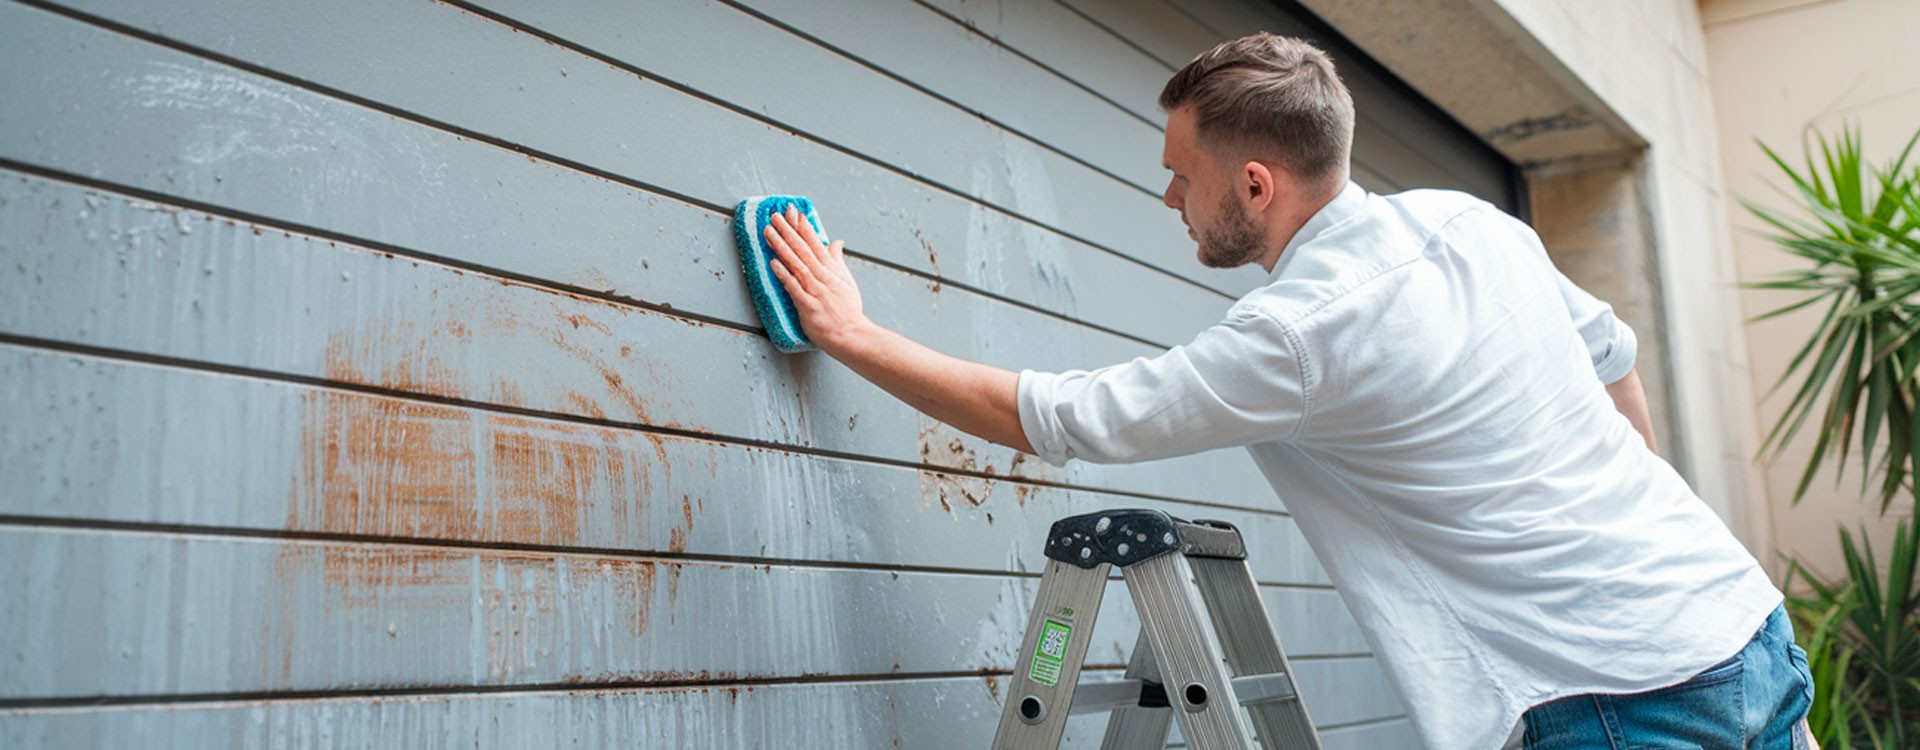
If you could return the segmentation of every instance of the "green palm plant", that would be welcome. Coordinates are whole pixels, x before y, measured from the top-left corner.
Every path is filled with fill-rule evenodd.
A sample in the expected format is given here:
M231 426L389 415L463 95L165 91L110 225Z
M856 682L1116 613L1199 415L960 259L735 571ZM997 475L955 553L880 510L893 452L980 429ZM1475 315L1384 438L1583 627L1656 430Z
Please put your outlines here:
M1816 412L1820 416L1813 449L1791 499L1797 505L1830 452L1845 466L1857 433L1863 496L1877 495L1882 515L1920 472L1920 335L1920 172L1907 163L1920 135L1917 131L1895 159L1878 169L1864 162L1857 129L1845 129L1834 142L1816 134L1804 149L1806 168L1798 171L1763 143L1760 148L1789 177L1796 205L1792 214L1741 201L1774 231L1766 236L1776 245L1812 264L1752 287L1801 292L1801 298L1754 319L1763 320L1809 308L1825 309L1817 330L1795 355L1774 390L1803 372L1799 387L1761 448L1777 456ZM1811 595L1787 597L1816 691L1807 721L1817 740L1829 750L1862 747L1884 750L1920 746L1920 525L1900 522L1886 568L1881 568L1870 543L1840 529L1846 578L1821 582L1797 560L1791 560L1785 588L1791 593L1795 576L1804 576ZM1886 449L1875 453L1883 435Z
M1840 533L1848 577L1839 582L1822 582L1796 560L1789 563L1788 589L1794 577L1804 577L1811 596L1789 596L1788 608L1796 614L1796 633L1803 640L1815 689L1815 702L1808 714L1809 727L1823 748L1911 748L1920 738L1920 589L1915 563L1920 562L1920 525L1899 522L1886 568L1881 568L1870 543L1857 544L1844 527Z
M1742 200L1747 208L1775 231L1767 238L1786 251L1813 263L1751 287L1802 292L1804 297L1753 319L1763 320L1823 304L1826 312L1815 335L1796 353L1774 391L1803 369L1807 375L1761 448L1777 455L1815 413L1820 415L1815 447L1792 496L1797 505L1829 451L1845 462L1858 432L1863 489L1877 476L1882 513L1920 468L1920 420L1915 371L1920 364L1920 309L1915 298L1920 283L1920 170L1908 170L1907 160L1920 136L1918 131L1896 159L1884 167L1873 168L1862 159L1858 130L1844 130L1835 142L1815 133L1820 159L1807 146L1805 171L1795 169L1762 142L1761 148L1791 180L1798 216ZM1886 436L1886 450L1874 454L1880 436Z

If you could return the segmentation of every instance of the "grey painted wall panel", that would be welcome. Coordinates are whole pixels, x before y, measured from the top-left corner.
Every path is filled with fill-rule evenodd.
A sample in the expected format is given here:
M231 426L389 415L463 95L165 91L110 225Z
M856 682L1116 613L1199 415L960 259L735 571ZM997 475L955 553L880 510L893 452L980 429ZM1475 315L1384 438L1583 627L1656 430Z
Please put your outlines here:
M301 235L278 233L209 214L98 194L15 174L0 179L25 246L7 248L12 273L0 266L1 332L600 420L661 427L994 474L1274 508L1273 491L1239 451L1217 451L1143 464L1049 466L920 416L840 367L815 356L783 357L759 335ZM919 326L937 346L990 361L1023 351L1036 368L1096 364L1145 353L1131 342L1047 327L1046 318L1008 309L936 304L935 308L901 308L936 316L943 325ZM893 294L932 296L925 286L873 268L866 291L882 304Z
M1098 200L1055 187L1039 149L1001 140L951 186L985 203L971 202L807 139L768 139L766 124L496 22L444 5L351 0L344 6L267 6L235 0L211 0L183 9L119 0L75 0L74 6L308 80L728 206L742 194L805 193L827 207L846 207L828 222L862 249L886 240L909 253L924 241L938 247L946 263L972 261L972 252L954 253L969 219L1002 223L1009 232L1034 224L1142 260L1167 272L1236 295L1257 286L1264 275L1253 269L1215 270L1193 264L1182 225L1167 211L1113 211ZM893 215L929 220L936 209L952 213L953 229L925 222L921 237L905 238ZM1153 206L1153 198L1130 189L1113 193ZM734 39L710 39L715 49L733 49ZM903 96L923 96L901 86ZM938 146L945 134L926 141ZM913 267L934 265L922 258Z
M1209 276L1257 280L1257 275L1203 269L1193 262L1175 212L1159 207L1158 188L1122 182L1062 156L1054 148L1072 144L1035 143L763 21L709 0L682 0L641 5L613 2L536 3L517 0L480 0L474 3L515 25L533 29L712 96L730 100L752 99L760 112L785 125L906 170L934 182L1078 236L1100 238L1103 245L1175 273L1210 282ZM1153 151L1141 151L1134 159L1157 165Z
M1161 130L1154 120L1144 119L1051 70L1017 54L926 6L899 0L746 0L742 5L830 45L848 55L901 78L1005 126L1072 153L1157 195L1164 189L1169 174L1160 166ZM874 28L885 28L887 33L870 33Z
M9 46L20 58L0 73L9 91L57 106L0 111L0 152L9 158L448 257L743 322L752 322L721 213L758 184L715 189L701 208L442 133L258 77L8 4ZM1230 299L997 214L928 193L924 198L952 210L904 209L828 216L827 228L883 260L1164 345L1179 343L1223 314ZM1076 279L1099 279L1101 287L1156 290L1154 295L1081 294L1072 286ZM62 56L85 47L91 56L87 68L59 65ZM796 140L761 127L748 143L787 143ZM91 127L71 128L74 117Z
M1167 67L1176 69L1221 41L1221 36L1200 24L1184 11L1159 0L1058 0L1063 4L1136 47Z
M0 527L0 557L18 589L0 605L0 700L67 699L477 686L550 686L618 682L721 682L849 675L1009 672L1013 668L1038 578L688 561L625 555L470 549L429 545L242 538L162 532ZM1113 581L1090 634L1087 664L1122 667L1140 627L1123 584ZM1367 679L1378 670L1370 657L1313 658L1318 646L1340 645L1338 635L1301 634L1301 683ZM1395 703L1377 700L1331 704L1328 722L1392 714ZM1262 596L1276 610L1326 593L1266 588ZM89 643L88 648L49 649L44 643Z
M1235 523L1258 552L1249 561L1263 583L1327 585L1327 579L1291 520L1284 516L983 478L369 394L0 344L0 454L21 458L0 464L0 515L167 526L240 529L715 556L764 562L826 561L873 566L935 567L989 572L1036 573L1048 527L1059 517L1114 507L1153 507L1181 517L1217 518ZM1347 639L1322 651L1366 652L1330 589L1315 603L1285 616L1312 628L1312 619L1335 619Z
M1167 67L1058 2L982 2L978 0L917 0L924 5L936 9L984 35L1053 70L1148 121L1164 125L1164 114L1158 111L1156 98L1167 77Z
M0 712L0 744L10 747L140 747L158 750L198 750L212 744L239 749L311 746L500 749L558 746L675 748L727 750L794 747L797 738L832 737L835 747L972 748L990 744L1003 678L970 676L894 681L552 692L411 696L378 699L252 700L127 709L88 707ZM1415 746L1406 722L1390 720L1330 730L1321 737L1327 750L1374 750ZM1097 747L1105 726L1102 718L1084 714L1070 719L1063 747Z

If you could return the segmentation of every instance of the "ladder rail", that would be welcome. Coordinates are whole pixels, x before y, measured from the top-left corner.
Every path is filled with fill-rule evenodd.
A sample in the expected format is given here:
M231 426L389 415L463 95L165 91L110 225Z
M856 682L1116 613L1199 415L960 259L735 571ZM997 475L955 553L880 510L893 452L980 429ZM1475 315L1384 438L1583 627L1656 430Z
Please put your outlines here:
M1281 645L1271 619L1260 598L1249 567L1245 559L1190 557L1203 601L1221 627L1219 632L1227 663L1234 675L1270 675L1284 678L1288 686L1288 695L1268 700L1249 703L1249 711L1257 732L1267 750L1321 750L1310 716L1293 680L1294 673Z
M1164 678L1170 702L1190 746L1212 750L1253 750L1253 732L1232 695L1228 671L1218 639L1216 624L1193 583L1192 565L1185 554L1170 552L1124 568L1123 575Z
M1007 707L1003 710L992 747L996 750L1051 750L1057 748L1064 730L1111 566L1104 563L1088 568L1049 559L1041 580L1014 674L1009 682Z

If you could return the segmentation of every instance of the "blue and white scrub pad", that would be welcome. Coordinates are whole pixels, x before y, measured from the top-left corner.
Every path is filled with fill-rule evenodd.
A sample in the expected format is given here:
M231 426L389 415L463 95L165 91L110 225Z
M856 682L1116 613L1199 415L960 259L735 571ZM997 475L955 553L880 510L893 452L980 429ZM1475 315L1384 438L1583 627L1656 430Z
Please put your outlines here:
M797 312L789 295L771 269L770 261L777 257L765 240L765 231L776 212L784 213L791 205L811 224L816 236L825 241L826 235L810 200L804 197L775 195L747 198L737 205L734 214L735 235L750 296L769 339L779 351L790 353L816 349L802 331Z

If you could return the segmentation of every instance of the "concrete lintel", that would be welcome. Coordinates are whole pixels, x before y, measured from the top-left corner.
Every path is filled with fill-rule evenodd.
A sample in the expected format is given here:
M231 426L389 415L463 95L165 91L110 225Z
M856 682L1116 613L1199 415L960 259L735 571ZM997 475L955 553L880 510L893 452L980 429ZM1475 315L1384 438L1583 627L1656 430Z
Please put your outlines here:
M1300 0L1303 5L1336 28L1367 53L1513 161L1525 167L1567 159L1638 152L1647 142L1496 0L1399 0L1388 5L1368 0Z

